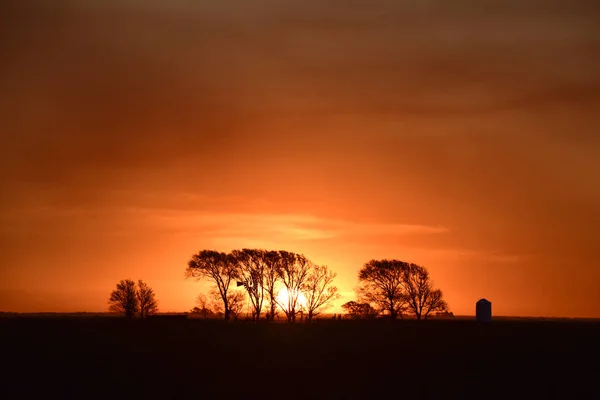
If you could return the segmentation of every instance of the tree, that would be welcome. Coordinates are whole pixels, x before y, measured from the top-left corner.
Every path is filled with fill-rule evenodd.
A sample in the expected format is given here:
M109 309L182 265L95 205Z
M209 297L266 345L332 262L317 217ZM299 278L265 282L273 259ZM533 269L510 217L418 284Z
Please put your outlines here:
M427 318L432 311L447 311L447 304L444 300L442 291L438 289L434 289L434 285L426 268L415 264L408 264L404 269L402 277L402 283L405 293L408 310L419 320Z
M295 322L297 313L299 310L299 299L310 270L310 262L305 256L290 252L284 251L280 251L280 267L278 270L278 276L282 283L286 287L287 298L283 301L277 300L277 303L286 315L287 321L291 323Z
M337 287L332 285L337 274L329 270L327 266L313 265L308 275L304 289L304 293L306 300L307 321L310 322L323 311L331 307L333 302L341 297Z
M263 254L265 266L264 275L264 283L265 293L268 303L268 310L266 314L267 320L274 320L277 313L277 284L279 280L278 276L278 272L280 268L281 257L278 251L268 251Z
M236 279L238 279L238 286L243 285L247 292L252 306L252 320L259 320L263 305L265 294L265 272L266 268L265 261L265 251L253 249L232 250L231 255L236 264Z
M237 291L231 294L230 301L230 313L233 319L237 320L239 316L242 312L244 307L245 300L245 296L243 292Z
M155 298L155 294L152 288L149 287L146 283L141 280L138 281L137 300L138 298L140 317L144 320L148 315L152 315L158 312L158 303Z
M214 314L210 307L209 302L205 294L199 294L196 299L197 306L192 309L192 312L201 315L206 319ZM218 297L218 292L217 295Z
M406 309L406 300L403 289L403 278L407 263L396 260L371 260L363 266L359 273L359 279L361 283L357 291L361 302L366 302L371 304L375 304L380 311L387 312L392 319L396 319Z
M237 320L239 316L243 310L245 301L245 294L243 291L232 289L228 293L229 319ZM220 293L214 288L209 295L216 300L212 302L209 308L216 314L224 314L224 305L220 297Z
M211 280L218 295L220 300L223 304L223 313L226 320L230 319L231 309L231 303L234 299L231 297L230 290L231 282L235 279L236 273L236 266L234 260L226 253L209 250L204 250L196 254L189 260L186 272L186 278L206 279Z
M139 303L135 281L127 279L128 280L122 280L117 284L117 288L112 292L109 298L109 309L114 312L123 313L127 319L131 319L139 311Z
M353 301L350 301L341 306L347 312L351 318L356 319L373 319L377 317L378 311L369 304L367 303L361 303Z

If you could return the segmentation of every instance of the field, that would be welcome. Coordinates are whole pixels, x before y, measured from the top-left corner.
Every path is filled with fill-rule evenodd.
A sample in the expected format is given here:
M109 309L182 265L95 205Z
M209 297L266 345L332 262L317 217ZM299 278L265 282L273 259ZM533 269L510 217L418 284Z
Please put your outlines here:
M125 398L198 399L202 398L349 399L404 398L600 398L599 357L600 323L576 321L496 321L488 326L462 320L416 322L412 321L384 322L328 321L299 325L191 320L169 318L143 321L101 317L38 317L0 317L0 351L4 371L1 376L1 398Z

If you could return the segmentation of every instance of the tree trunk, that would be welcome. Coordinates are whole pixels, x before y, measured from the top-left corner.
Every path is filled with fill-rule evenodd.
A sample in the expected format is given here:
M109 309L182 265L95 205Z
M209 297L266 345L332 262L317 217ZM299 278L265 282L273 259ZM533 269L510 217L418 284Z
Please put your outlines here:
M397 316L397 313L394 306L394 302L389 298L388 297L389 304L390 318L391 320L395 320Z

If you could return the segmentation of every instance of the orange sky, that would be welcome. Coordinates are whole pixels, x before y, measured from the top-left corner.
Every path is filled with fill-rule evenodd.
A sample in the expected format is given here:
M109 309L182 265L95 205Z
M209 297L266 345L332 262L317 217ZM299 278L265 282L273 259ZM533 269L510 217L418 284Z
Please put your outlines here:
M198 250L252 247L297 251L336 270L344 301L352 300L359 267L371 258L394 258L426 265L455 314L473 314L475 301L484 296L492 301L496 315L600 317L600 250L596 232L600 224L600 17L600 6L595 1L461 0L339 2L245 1L67 1L53 2L8 0L0 5L0 134L0 311L104 311L109 293L120 278L143 278L156 290L163 311L189 311L202 285L183 279L188 258Z

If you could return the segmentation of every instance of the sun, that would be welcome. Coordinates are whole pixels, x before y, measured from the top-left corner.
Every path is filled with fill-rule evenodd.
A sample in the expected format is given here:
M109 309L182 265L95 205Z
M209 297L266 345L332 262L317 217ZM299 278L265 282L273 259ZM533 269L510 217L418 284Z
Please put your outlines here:
M277 296L277 302L283 307L289 309L290 300L290 293L287 288L282 288L279 292ZM305 296L302 292L299 292L296 304L296 309L297 311L306 307L307 303L307 300Z

